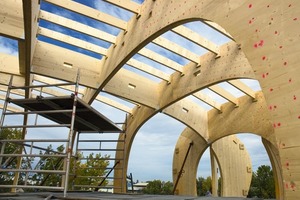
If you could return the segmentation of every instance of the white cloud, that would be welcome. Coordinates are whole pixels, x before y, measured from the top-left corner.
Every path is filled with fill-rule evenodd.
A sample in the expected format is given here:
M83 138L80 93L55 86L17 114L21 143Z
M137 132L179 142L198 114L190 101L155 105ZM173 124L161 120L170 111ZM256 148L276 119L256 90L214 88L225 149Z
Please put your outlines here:
M9 54L11 55L18 56L18 44L16 40L14 40L0 36L0 52L2 53Z

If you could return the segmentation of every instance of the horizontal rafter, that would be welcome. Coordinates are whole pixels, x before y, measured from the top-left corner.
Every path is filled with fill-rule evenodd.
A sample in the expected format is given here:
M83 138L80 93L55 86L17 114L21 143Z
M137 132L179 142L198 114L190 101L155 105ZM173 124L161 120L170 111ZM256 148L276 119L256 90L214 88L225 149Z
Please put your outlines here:
M58 0L44 0L47 2L66 9L83 15L90 18L94 19L107 24L123 30L126 30L127 28L127 22L107 14L99 11L95 9L76 2L74 1L68 0L64 1Z

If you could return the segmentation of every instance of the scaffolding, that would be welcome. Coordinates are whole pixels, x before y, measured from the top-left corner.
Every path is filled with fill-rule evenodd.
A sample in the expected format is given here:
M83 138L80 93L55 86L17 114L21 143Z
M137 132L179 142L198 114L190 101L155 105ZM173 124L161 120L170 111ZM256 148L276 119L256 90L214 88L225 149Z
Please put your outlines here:
M40 190L56 190L63 191L65 196L67 196L68 187L74 189L91 188L91 185L76 185L72 184L72 188L68 185L72 177L73 184L75 179L82 178L97 179L100 183L92 187L96 189L101 187L105 180L112 178L109 175L117 166L123 170L123 166L118 166L121 161L110 157L100 158L107 161L115 161L114 167L102 169L107 172L106 176L86 177L76 175L76 164L71 170L71 160L79 162L89 158L79 157L78 154L85 151L96 152L109 150L101 148L101 144L105 142L110 143L123 141L111 140L88 140L79 138L84 133L115 133L124 134L120 128L83 101L78 97L79 79L79 72L75 83L66 83L47 85L36 85L17 87L12 85L13 81L13 76L11 76L6 95L2 111L0 122L0 128L1 132L6 129L22 129L22 137L17 139L10 139L4 138L0 135L1 152L0 153L0 175L7 174L14 174L13 184L7 185L0 185L3 188L11 188L13 192L18 188ZM41 128L39 129L60 128L65 127L69 129L68 137L65 139L42 138L44 139L25 139L27 129ZM70 96L56 97L42 97L43 88L48 87L70 86L74 84L74 92ZM12 90L31 90L35 88L40 88L40 94L33 98L12 99L10 96ZM23 116L23 124L4 125L5 117L10 115L12 116L19 115ZM65 144L66 148L64 152L57 151L43 147L41 144L58 144ZM59 182L49 185L45 185L46 181L52 173L59 177ZM80 148L81 143L100 143L99 148L94 149ZM11 103L25 109L23 111L8 112L8 106ZM53 122L52 124L37 124L39 115ZM41 168L46 159L52 160L52 168L46 170ZM36 115L34 124L27 124L28 115ZM15 145L15 152L4 152L7 145ZM34 176L42 177L36 182L29 179ZM111 151L117 151L120 149L112 148ZM21 182L19 179L20 174L23 174ZM74 143L76 147L75 153L73 150ZM15 166L10 165L15 162Z

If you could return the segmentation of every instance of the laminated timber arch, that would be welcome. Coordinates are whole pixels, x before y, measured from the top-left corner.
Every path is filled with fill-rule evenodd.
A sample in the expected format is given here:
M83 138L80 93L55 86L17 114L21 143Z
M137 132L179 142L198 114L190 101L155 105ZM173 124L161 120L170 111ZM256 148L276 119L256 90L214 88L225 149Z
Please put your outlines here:
M202 140L196 139L200 135L193 130L183 131L184 138L180 137L179 140L183 140L182 142L178 141L176 147L176 148L183 149L181 155L175 156L174 152L173 172L180 168L183 161L188 144L186 141L192 141L194 144L190 154L187 156L187 165L185 165L185 172L178 182L178 194L183 194L196 195L195 189L196 187L194 180L196 179L197 167L201 156L204 150L210 145L222 138L237 133L253 133L262 137L263 144L267 150L273 168L276 185L276 194L278 199L282 199L284 189L281 181L281 166L279 162L278 150L274 144L275 139L273 134L274 130L270 120L270 115L268 114L265 100L262 93L258 92L256 95L257 97L255 102L250 98L246 96L239 98L239 108L235 108L231 103L226 103L222 105L222 114L215 110L208 111L208 117L207 124L200 124L203 126L207 126L209 138L206 143L202 136ZM232 190L230 193L230 187L225 189L223 195L232 195ZM178 174L173 174L173 180L176 181ZM243 194L242 191L234 191L239 195ZM248 185L247 181L244 185ZM216 115L213 117L210 115ZM230 182L231 180L225 180Z
M242 149L239 147L243 145L236 136L232 135L223 138L213 143L211 146L204 140L197 133L187 127L179 138L175 148L173 160L173 179L175 182L178 177L178 172L181 166L189 145L191 142L193 143L185 164L184 171L180 179L184 179L178 185L175 190L176 194L197 196L196 181L198 164L205 150L206 150L209 146L212 154L211 159L217 159L222 179L221 197L246 197L251 182L252 174L251 168L252 164L248 153L246 149ZM213 196L217 196L217 188L213 188L219 183L212 181L212 192ZM212 180L217 179L217 175L213 173L212 176ZM214 167L217 167L212 165L212 172Z

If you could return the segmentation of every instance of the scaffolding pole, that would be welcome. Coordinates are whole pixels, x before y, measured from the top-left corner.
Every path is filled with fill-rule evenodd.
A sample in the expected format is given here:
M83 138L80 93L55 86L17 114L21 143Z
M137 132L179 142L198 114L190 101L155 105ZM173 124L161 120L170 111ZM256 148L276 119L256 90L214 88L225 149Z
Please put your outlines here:
M80 71L78 68L78 71L76 79L75 89L73 105L72 113L71 124L68 139L67 157L66 162L66 171L64 187L64 197L68 196L67 195L68 185L69 177L70 165L70 161L72 153L73 140L74 128L75 119L76 111L76 107L78 95L79 81L80 75Z

